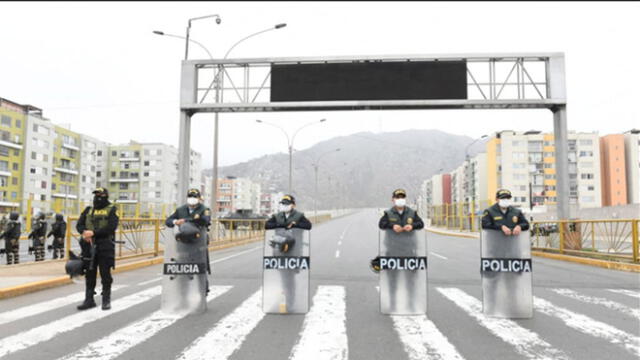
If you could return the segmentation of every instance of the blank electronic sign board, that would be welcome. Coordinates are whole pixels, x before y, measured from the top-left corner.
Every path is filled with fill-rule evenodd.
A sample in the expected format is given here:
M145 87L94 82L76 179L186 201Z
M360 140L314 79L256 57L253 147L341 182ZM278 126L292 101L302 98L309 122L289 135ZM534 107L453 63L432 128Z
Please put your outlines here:
M273 64L271 68L271 102L294 101L409 100L467 99L467 70L465 61L424 61L408 62L397 62L320 63L316 64Z

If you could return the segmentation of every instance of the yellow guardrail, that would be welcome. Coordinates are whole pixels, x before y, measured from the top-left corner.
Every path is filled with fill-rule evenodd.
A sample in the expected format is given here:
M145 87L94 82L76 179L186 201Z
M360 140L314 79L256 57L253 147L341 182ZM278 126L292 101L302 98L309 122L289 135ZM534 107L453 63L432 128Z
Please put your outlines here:
M479 231L479 214L485 209L494 204L491 200L484 200L480 201L475 201L460 203L456 203L437 205L427 207L427 213L423 216L431 220L431 226L444 227L448 229L462 231Z

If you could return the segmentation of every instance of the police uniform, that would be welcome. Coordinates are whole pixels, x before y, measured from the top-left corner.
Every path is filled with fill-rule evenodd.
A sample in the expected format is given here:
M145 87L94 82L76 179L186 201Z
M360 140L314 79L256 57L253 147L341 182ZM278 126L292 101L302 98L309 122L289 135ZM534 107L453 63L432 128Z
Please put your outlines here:
M6 224L0 238L5 240L5 248L7 265L15 264L19 264L19 240L21 233L21 225L18 220L19 216L18 213L12 212L10 215L10 220Z
M62 214L56 214L56 222L53 223L51 230L47 236L47 239L49 236L53 236L52 249L53 247L53 259L57 259L58 257L63 258L64 242L66 234L67 225L63 218Z
M80 244L82 251L82 257L87 267L85 276L86 286L85 303L79 306L79 311L96 306L93 297L96 284L97 270L99 269L101 278L102 290L102 307L104 311L110 308L111 285L113 281L110 270L115 267L115 233L119 221L116 206L108 201L108 191L104 188L97 188L93 193L95 194L93 206L88 206L81 214L76 225L76 230L81 234L86 230L94 231L93 245L80 238Z
M482 229L501 230L503 225L512 230L518 225L523 231L529 229L529 223L526 219L522 211L512 206L508 206L505 212L502 211L498 202L484 211L482 219ZM499 190L496 197L499 199L504 198L511 198L511 193L507 190Z
M418 216L417 211L405 206L401 214L395 207L385 210L383 215L379 221L379 228L383 230L388 229L393 229L393 226L396 225L403 227L407 225L411 225L415 231L424 228L424 223L422 219Z
M293 208L288 214L282 211L272 215L265 224L265 229L286 228L298 228L308 230L312 228L311 222L305 217L304 213L300 212ZM295 198L290 195L286 195L281 199L280 204L286 205L295 204Z
M32 245L35 256L35 261L43 261L45 256L45 243L47 231L47 223L44 214L39 213L33 227L33 231L29 234L29 238L32 239Z

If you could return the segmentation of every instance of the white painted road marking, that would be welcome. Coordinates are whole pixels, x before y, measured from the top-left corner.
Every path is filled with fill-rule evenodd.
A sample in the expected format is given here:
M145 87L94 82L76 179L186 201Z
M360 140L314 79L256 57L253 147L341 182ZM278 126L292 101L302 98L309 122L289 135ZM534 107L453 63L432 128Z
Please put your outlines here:
M227 359L235 351L239 348L244 341L246 337L264 317L264 313L262 310L262 291L261 289L256 292L231 313L218 322L213 328L204 335L194 341L177 359L183 359L196 360L200 359L217 360Z
M588 296L586 295L580 294L572 290L560 288L561 289L551 289L551 291L564 296L580 301L592 304L601 305L613 310L621 312L636 318L640 320L640 309L635 309L619 303L610 300L605 298Z
M448 258L439 254L432 252L429 253L431 254L442 259L447 260L448 260Z
M633 297L640 299L640 292L632 291L633 290L619 289L608 289L608 291L625 295Z
M426 316L391 316L394 323L394 327L398 334L403 344L409 360L421 360L425 359L436 360L462 360L464 359L455 348L448 340Z
M340 250L336 250L336 252L335 257L338 258L339 258L340 252Z
M80 302L84 299L85 295L84 291L58 298L42 302L0 313L0 324L3 324L14 321L19 320L65 306L69 305L73 303ZM112 292L125 287L127 287L123 285L112 285Z
M235 254L222 258L211 261L210 260L210 264L214 264L220 262L239 256L250 252L258 249L262 249L262 246L258 246L258 247L253 248L243 251L239 253Z
M156 278L149 280L138 283L137 286L142 286L150 284L154 282L161 281L162 279L162 277L158 278Z
M86 346L79 350L62 358L63 360L72 359L83 359L106 360L114 359L133 347L145 341L163 329L171 325L186 315L186 314L179 315L167 314L161 311L157 311L143 319L118 330L107 336ZM230 290L232 286L213 286L207 297L207 301L210 301Z
M514 346L517 352L529 359L545 360L552 359L570 359L562 352L554 348L535 333L528 330L522 327L512 320L507 319L487 317L483 314L482 305L480 301L461 290L456 288L436 288L439 292L459 307L463 309L466 313L477 320L479 324L504 341Z
M640 356L640 337L632 335L607 324L601 322L584 315L576 313L564 308L560 307L540 298L534 297L534 308L539 311L547 315L559 318L568 326L583 333L604 339L615 344L620 344L635 355Z
M313 299L313 305L305 318L299 340L292 350L289 360L306 360L310 359L319 360L348 360L348 344L345 324L346 320L345 289L341 286L319 286L316 294Z
M117 313L135 305L142 303L161 294L161 287L157 286L152 288L130 295L112 302L112 309L109 311L103 311L97 308L86 310L29 330L4 338L0 340L0 357L7 355L51 339L61 334L78 328L86 324Z

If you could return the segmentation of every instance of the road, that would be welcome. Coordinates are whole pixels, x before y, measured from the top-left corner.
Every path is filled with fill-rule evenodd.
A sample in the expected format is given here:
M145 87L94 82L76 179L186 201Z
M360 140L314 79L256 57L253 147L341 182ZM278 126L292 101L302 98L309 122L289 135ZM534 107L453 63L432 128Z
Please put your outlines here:
M82 286L74 284L0 301L0 358L5 359L177 359L566 359L637 359L640 355L640 278L635 274L545 259L533 258L535 309L533 319L515 320L488 318L482 315L478 240L428 234L429 260L428 316L388 316L379 314L378 277L368 269L368 261L377 253L377 210L365 210L316 226L312 231L311 291L312 305L307 315L264 315L261 310L261 244L254 244L212 253L212 290L207 313L198 316L172 317L159 313L161 265L115 275L112 310L104 312L98 308L82 312L75 309L82 295Z

